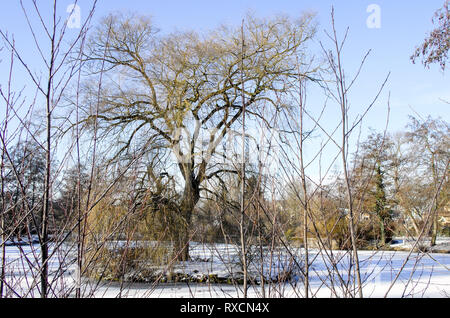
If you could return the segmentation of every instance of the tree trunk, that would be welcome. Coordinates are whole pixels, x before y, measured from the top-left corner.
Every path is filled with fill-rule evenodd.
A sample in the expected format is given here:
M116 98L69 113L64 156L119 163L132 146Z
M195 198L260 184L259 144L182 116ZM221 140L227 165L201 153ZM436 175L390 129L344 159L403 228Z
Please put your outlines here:
M436 210L433 216L432 223L433 221L432 226L431 241L430 243L431 247L432 247L436 245L438 230L438 215L437 210Z
M439 207L438 198L437 198L434 204L434 212L432 216L432 229L430 246L432 247L436 245L437 236L438 228L438 209ZM438 180L436 167L435 160L435 153L432 153L432 168L433 182L435 186L437 186L439 182Z
M382 218L380 218L380 228L381 236L380 238L381 246L384 246L386 242L386 237L385 230L384 219Z
M180 206L180 216L179 225L177 229L176 237L174 247L174 259L177 261L187 261L190 259L189 252L190 233L192 216L193 211L200 197L199 183L194 176L193 172L188 172L185 180L185 184L183 196Z
M1 238L1 255L0 284L0 298L3 298L4 284L6 274L5 270L6 266L6 229L5 220L5 216L4 212L6 208L2 207L1 214L1 219L0 230L2 231ZM2 198L2 205L4 205L4 198Z

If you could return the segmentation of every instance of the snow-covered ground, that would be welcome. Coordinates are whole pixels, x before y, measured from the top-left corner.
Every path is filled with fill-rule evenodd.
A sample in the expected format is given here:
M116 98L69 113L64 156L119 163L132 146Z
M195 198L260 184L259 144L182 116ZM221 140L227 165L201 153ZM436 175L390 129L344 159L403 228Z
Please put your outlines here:
M392 248L400 248L409 249L413 247L415 245L416 241L414 238L400 237L396 238L395 238L394 242L390 244ZM446 237L441 237L436 239L436 245L430 250L434 251L445 252L450 253L450 238ZM419 242L418 246L423 246L427 247L430 246L430 238L426 238Z
M442 254L412 253L407 261L408 252L383 252L359 251L364 297L384 297L388 291L387 297L450 297L450 254ZM237 298L243 295L242 285L202 283L166 283L154 284L150 283L110 282L96 282L83 280L82 290L85 297L119 297L206 298ZM250 268L250 275L260 281L261 273L267 278L272 278L274 282L264 284L264 292L261 284L250 284L248 293L250 297L302 297L304 288L301 272L295 265L301 264L305 252L301 249L292 250L288 253L281 249L271 254L269 250L264 250L263 262L254 261ZM354 270L349 253L344 251L325 251L311 250L309 254L310 264L310 295L317 297L344 297L348 291L354 292ZM191 243L191 262L175 265L172 272L187 274L192 276L223 277L231 277L240 271L238 250L236 246L221 244L207 245ZM39 259L39 248L35 246L6 246L7 273L5 278L8 284L17 294L8 289L11 297L17 296L38 297L39 277L34 277L38 271L35 265ZM76 271L74 265L60 266L69 262L68 253L55 253L49 264L52 281L52 295L60 297L73 295L74 291ZM275 277L289 270L290 274L289 282L275 282ZM295 255L295 261L290 257ZM398 279L392 284L398 274Z

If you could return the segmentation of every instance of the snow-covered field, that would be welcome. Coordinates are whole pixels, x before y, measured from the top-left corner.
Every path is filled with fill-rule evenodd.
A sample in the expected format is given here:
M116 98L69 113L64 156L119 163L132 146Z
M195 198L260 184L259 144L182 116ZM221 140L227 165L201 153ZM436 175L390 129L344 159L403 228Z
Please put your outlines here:
M442 254L412 253L407 261L408 252L383 252L359 251L364 297L384 297L388 291L387 297L450 297L450 254ZM243 295L242 285L199 283L162 283L96 282L83 280L82 289L84 297L128 297L139 298L143 297L166 298L237 298ZM350 255L344 251L323 251L311 250L309 254L310 264L310 296L319 297L346 297L348 291L354 292L354 267L350 262ZM254 261L250 268L250 274L259 282L262 272L266 278L274 278L290 269L290 282L265 282L264 287L260 284L251 284L248 291L249 297L302 297L304 288L301 272L296 267L291 256L294 255L298 264L302 262L304 250L299 249L288 252L281 250L272 254L266 250L264 254L263 262ZM221 277L230 277L240 271L238 250L235 246L222 244L207 245L191 243L191 262L175 265L173 272L188 274L193 277L203 275ZM36 246L6 246L6 258L7 268L6 279L10 296L38 297L39 277L34 277L38 271L35 265L39 257L39 250ZM76 272L74 264L65 266L59 264L70 263L65 253L55 253L49 264L52 281L52 295L59 297L73 296ZM392 284L397 274L399 278Z

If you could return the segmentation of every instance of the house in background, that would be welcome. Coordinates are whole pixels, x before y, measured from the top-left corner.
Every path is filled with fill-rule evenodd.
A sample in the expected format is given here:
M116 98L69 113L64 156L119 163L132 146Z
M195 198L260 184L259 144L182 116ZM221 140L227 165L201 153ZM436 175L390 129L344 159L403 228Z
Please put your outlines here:
M450 207L448 204L438 215L438 220L441 225L445 227L450 227Z

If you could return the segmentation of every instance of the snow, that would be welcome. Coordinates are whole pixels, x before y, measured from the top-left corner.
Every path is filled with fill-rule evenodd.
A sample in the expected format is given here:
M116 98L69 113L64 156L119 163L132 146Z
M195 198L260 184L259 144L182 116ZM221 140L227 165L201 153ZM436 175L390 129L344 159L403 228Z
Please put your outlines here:
M388 291L387 297L450 297L450 254L416 253L383 251L385 252L359 251L359 255L364 297L384 297ZM160 298L237 298L243 295L242 285L202 283L167 283L95 282L84 279L82 285L83 297L129 297L138 298L145 297ZM266 247L262 263L256 257L250 265L249 274L260 282L260 273L265 273L265 297L303 297L303 287L301 270L294 265L301 264L305 251L301 249L292 249L289 253L281 248L272 253ZM353 289L354 272L349 251L329 251L309 250L310 263L310 295L317 297L347 297L345 284L349 283L349 288ZM174 265L173 272L200 276L232 277L241 271L239 263L239 250L236 246L224 244L206 244L192 243L190 253L192 261ZM27 246L6 246L6 281L17 293L8 292L10 297L38 297L39 279L37 267L40 255L38 245ZM76 271L73 260L65 247L54 253L49 264L49 271L52 282L52 295L56 297L74 296ZM250 284L248 292L249 297L263 297L261 284ZM290 280L286 282L275 282L278 275L287 269L291 270ZM393 286L391 285L402 267L401 273ZM269 283L268 278L275 280Z
M396 248L398 248L409 249L413 247L417 239L404 237L400 237L395 239L394 244L391 243L391 247ZM436 241L436 245L430 249L433 251L438 251L440 252L445 251L446 253L450 253L450 238L446 237L442 237L440 238L438 237ZM430 246L430 242L431 242L429 238L426 238L421 240L418 245L421 246L426 246L426 247Z

